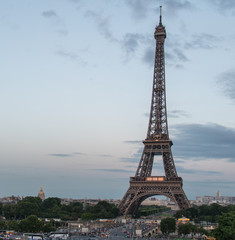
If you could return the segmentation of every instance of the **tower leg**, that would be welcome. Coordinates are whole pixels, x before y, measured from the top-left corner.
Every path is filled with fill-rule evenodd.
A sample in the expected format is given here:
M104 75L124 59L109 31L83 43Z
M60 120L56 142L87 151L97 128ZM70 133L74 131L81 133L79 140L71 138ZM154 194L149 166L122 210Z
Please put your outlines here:
M165 180L167 181L156 182L158 181L130 181L130 186L119 205L119 209L121 214L125 216L129 215L136 216L139 207L141 203L142 202L149 197L157 195L162 195L167 197L173 200L179 208L180 209L186 209L190 207L190 204L183 190L182 185L182 181L178 180L174 181L169 181Z

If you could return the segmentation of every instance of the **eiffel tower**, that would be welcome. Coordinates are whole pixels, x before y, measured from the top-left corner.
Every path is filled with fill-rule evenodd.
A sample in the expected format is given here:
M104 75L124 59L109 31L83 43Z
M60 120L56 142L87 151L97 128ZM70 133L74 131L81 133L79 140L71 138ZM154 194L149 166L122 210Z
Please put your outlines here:
M171 150L172 142L169 138L167 119L166 103L165 82L165 68L164 45L166 34L165 28L162 24L162 20L161 7L160 8L160 19L159 24L155 29L154 36L156 40L156 44L154 68L152 98L149 122L147 136L143 142L144 148L135 176L130 178L130 186L119 205L120 213L124 215L136 215L138 209L142 201L143 201L149 197L156 195L162 195L167 197L174 201L178 205L179 209L186 209L190 207L190 204L186 196L182 187L183 185L183 180L177 174ZM165 174L165 176L152 176L151 174L155 155L161 155L162 157Z

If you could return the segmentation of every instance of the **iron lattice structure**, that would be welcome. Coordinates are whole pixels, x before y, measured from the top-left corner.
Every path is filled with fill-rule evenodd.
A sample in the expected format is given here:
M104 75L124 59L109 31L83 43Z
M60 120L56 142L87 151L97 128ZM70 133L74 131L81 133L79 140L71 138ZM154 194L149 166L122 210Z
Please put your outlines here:
M166 101L165 80L165 68L164 45L166 34L165 28L162 24L162 17L160 12L160 21L155 30L154 36L156 40L156 44L154 68L152 98L149 122L147 136L143 142L144 144L144 148L135 176L130 178L130 186L119 205L120 212L124 215L135 215L142 201L149 197L156 195L163 195L173 200L178 205L179 209L185 209L190 207L190 204L183 190L183 181L181 177L178 177L171 150L172 142L169 138L167 119ZM165 174L165 176L151 176L154 159L154 155L161 155L162 157Z

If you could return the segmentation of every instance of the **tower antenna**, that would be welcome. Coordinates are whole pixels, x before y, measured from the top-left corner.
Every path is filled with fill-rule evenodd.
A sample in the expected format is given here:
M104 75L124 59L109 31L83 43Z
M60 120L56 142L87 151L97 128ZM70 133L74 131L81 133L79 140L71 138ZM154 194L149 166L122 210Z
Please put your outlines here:
M160 22L158 23L162 24L162 6L160 6Z

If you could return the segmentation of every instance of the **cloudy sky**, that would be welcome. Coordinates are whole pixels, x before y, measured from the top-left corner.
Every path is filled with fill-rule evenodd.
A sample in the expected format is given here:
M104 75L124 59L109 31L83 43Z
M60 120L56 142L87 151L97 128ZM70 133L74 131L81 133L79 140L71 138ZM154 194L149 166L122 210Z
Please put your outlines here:
M0 105L1 113L0 136L0 197L12 195L36 196L42 185L47 198L51 196L74 198L122 198L129 185L129 177L135 174L143 147L142 141L146 136L151 98L155 41L153 37L154 30L159 21L159 6L163 5L163 22L167 32L166 45L166 75L168 120L170 137L174 143L172 150L178 173L184 180L184 190L190 199L208 194L214 196L219 189L225 195L235 196L235 27L235 0L42 0L38 1L26 0L6 0L0 2L0 30L1 34L0 55ZM153 175L161 175L163 170L162 160L155 158Z

